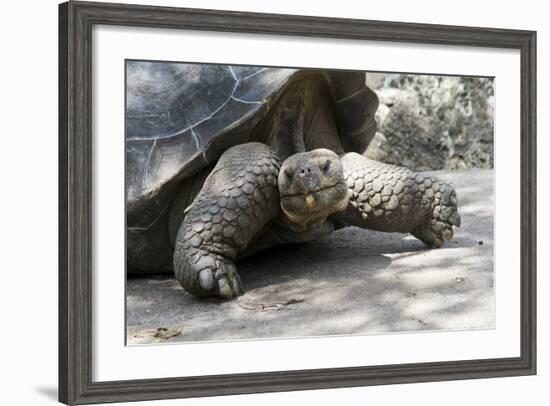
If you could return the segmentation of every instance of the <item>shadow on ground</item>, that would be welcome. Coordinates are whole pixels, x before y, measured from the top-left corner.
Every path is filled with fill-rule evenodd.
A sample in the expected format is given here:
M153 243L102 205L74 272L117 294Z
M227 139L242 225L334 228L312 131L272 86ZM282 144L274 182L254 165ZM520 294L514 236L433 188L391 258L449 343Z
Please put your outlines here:
M412 236L377 232L353 228L343 229L322 240L306 244L276 247L241 261L237 264L247 292L237 299L229 302L196 299L184 291L171 276L130 278L127 285L128 344L174 341L197 341L397 332L493 328L495 321L493 282L493 170L476 170L436 172L437 176L452 183L457 190L462 226L455 234L455 239L441 249L428 249Z

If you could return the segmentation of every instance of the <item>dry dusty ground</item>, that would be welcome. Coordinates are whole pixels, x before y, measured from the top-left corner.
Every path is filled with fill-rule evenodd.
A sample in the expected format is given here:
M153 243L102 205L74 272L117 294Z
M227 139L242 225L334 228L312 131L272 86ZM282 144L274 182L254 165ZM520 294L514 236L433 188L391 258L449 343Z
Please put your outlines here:
M129 344L174 341L194 341L376 333L428 330L493 328L495 323L493 257L493 170L465 170L451 172L434 172L437 176L451 182L457 190L462 227L456 231L454 240L441 249L428 249L419 241L408 235L383 233L353 228L343 229L323 240L301 245L277 247L238 262L238 268L248 293L230 302L196 299L181 289L171 276L128 279L127 288L127 335Z

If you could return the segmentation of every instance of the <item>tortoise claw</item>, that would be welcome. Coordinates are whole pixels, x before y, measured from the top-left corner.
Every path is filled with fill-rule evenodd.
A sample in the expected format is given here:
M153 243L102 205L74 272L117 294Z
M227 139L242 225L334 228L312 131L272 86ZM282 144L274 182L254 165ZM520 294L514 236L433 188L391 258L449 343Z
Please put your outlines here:
M217 284L217 290L214 295L226 300L234 298L241 295L243 292L242 283L233 263L217 261L217 266L218 268L216 272Z

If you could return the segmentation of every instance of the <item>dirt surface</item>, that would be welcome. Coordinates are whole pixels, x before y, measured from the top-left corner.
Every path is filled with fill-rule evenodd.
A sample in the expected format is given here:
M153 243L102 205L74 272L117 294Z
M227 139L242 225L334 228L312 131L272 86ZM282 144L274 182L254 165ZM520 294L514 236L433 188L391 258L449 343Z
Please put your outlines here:
M172 276L129 278L127 286L127 338L130 345L156 342L224 340L417 331L422 330L453 330L494 328L495 320L493 280L493 170L472 169L448 172L431 172L437 176L452 183L456 188L462 225L455 233L455 238L440 249L427 249L420 241L409 235L369 231L352 227L337 231L327 238L307 244L276 247L240 261L237 265L247 293L233 301L199 300L184 291Z

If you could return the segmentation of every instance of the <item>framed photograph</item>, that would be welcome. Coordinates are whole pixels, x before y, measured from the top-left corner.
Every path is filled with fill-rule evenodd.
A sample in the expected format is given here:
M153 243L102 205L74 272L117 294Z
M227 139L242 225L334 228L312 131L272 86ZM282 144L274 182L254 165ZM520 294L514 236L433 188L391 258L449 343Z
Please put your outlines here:
M59 6L59 400L68 405L525 375L536 374L536 32L526 31L69 1Z

